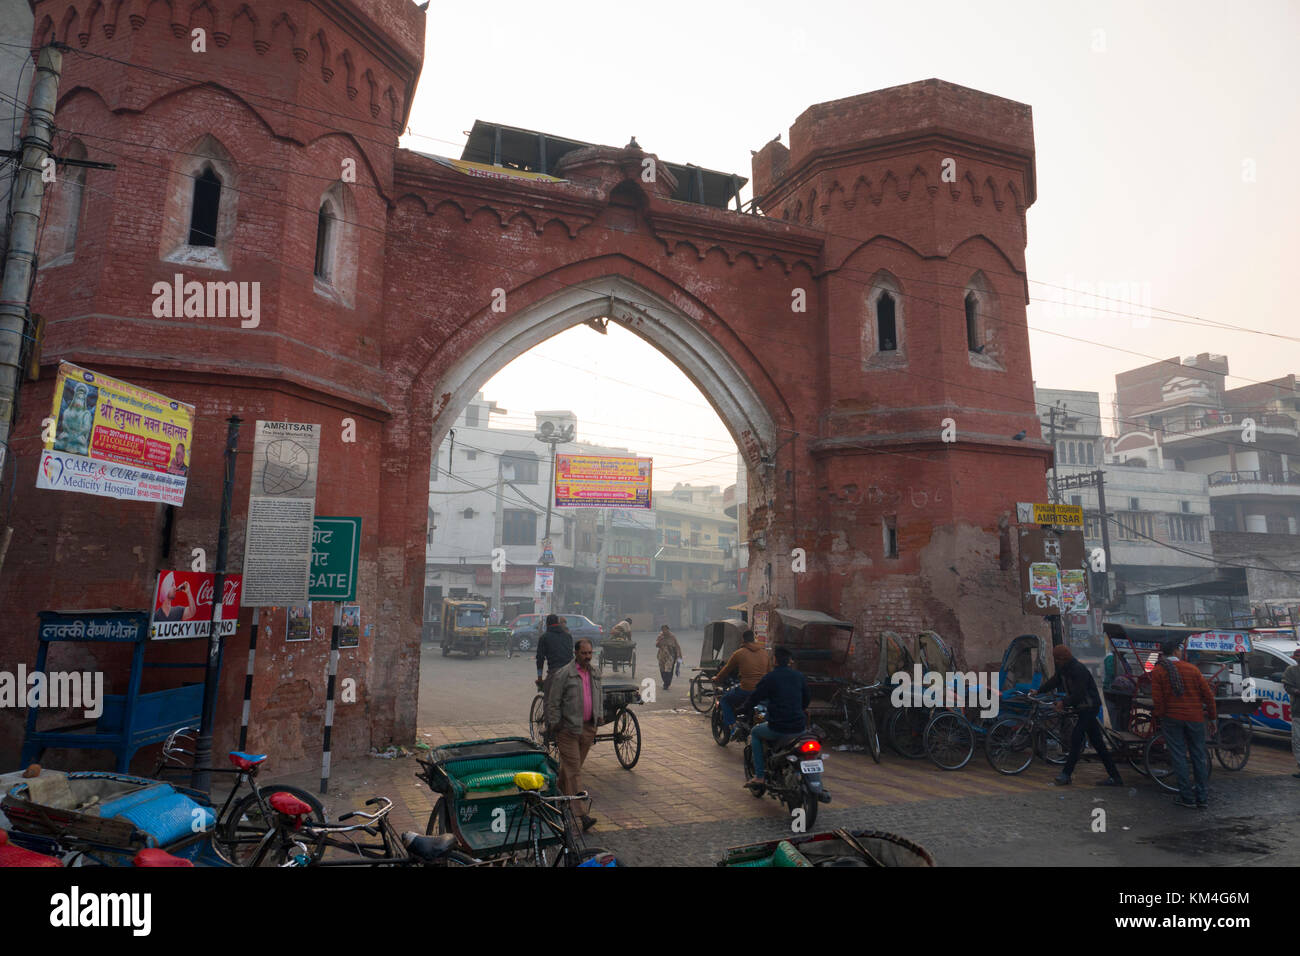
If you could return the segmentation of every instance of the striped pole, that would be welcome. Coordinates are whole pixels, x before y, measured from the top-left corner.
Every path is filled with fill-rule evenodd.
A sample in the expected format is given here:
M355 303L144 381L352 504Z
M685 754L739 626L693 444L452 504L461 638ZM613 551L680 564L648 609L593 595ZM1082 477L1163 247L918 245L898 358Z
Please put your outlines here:
M248 727L251 708L251 693L253 684L255 655L259 626L260 608L253 608L252 624L245 685L238 749L242 752L246 749Z
M330 771L331 745L331 734L334 715L334 702L337 668L339 656L339 641L341 621L342 605L336 602L334 605L330 655L327 670L327 694L324 725L322 775L320 793L327 794Z

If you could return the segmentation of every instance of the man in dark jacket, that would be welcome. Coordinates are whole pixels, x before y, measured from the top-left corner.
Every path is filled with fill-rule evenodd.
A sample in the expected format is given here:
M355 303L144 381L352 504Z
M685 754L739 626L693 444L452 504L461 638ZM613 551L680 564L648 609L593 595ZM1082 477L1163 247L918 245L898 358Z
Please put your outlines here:
M811 695L804 675L790 666L792 654L786 647L779 647L774 650L775 668L760 679L754 690L741 705L741 711L747 711L758 702L767 701L767 722L753 727L750 737L753 750L754 776L745 786L761 786L764 781L765 769L764 742L771 742L785 735L802 733L806 726L806 711L811 702Z
M537 685L540 689L543 684L543 667L547 669L548 678L574 659L574 641L572 635L561 626L559 617L555 614L549 614L546 618L547 628L538 642L536 651Z
M1062 772L1055 779L1055 784L1061 786L1070 784L1072 774L1080 756L1085 735L1100 757L1109 776L1106 780L1097 782L1099 786L1121 786L1122 781L1104 740L1099 719L1102 702L1094 678L1083 664L1074 658L1068 647L1062 645L1052 648L1057 673L1039 687L1038 694L1049 693L1062 686L1067 694L1066 702L1057 702L1056 709L1061 712L1067 706L1076 709L1077 718L1073 729L1068 757Z

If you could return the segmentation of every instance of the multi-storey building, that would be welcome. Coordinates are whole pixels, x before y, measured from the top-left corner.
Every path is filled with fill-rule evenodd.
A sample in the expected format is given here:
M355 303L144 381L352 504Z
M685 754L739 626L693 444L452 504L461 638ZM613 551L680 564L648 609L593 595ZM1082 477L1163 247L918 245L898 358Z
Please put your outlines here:
M1108 618L1140 623L1167 623L1214 614L1221 587L1209 557L1209 498L1205 476L1146 466L1145 458L1122 463L1104 452L1109 439L1102 434L1099 394L1095 392L1035 389L1045 437L1055 435L1055 465L1049 481L1100 470L1103 477L1110 546L1110 565L1117 589L1107 613ZM1058 501L1083 507L1085 515L1085 541L1088 548L1102 547L1102 518L1097 487L1059 489Z
M1300 400L1295 374L1233 389L1224 385L1230 369L1227 356L1204 353L1184 359L1175 358L1116 375L1118 436L1113 446L1117 460L1144 462L1147 467L1199 475L1206 481L1212 519L1211 540L1221 579L1235 582L1224 589L1232 596L1263 615L1267 604L1300 604L1300 538Z
M723 492L717 485L697 486L678 483L671 492L656 495L655 513L659 546L656 556L657 575L662 582L658 602L658 614L672 627L701 627L709 621L726 616L726 609L738 600L735 580L725 573L729 553L737 543L737 523L725 513Z
M535 431L491 427L491 416L507 412L478 393L468 405L442 444L434 452L430 471L424 614L426 639L435 634L442 598L492 594L495 585L492 559L494 547L502 547L506 563L502 585L501 618L536 610L534 573L541 560L551 476L550 448L536 439ZM591 509L552 509L551 536L555 573L554 608L591 613L598 541L593 538L597 519ZM557 454L631 455L630 451L574 441L555 445ZM537 419L572 424L576 434L577 416L566 412L537 412Z

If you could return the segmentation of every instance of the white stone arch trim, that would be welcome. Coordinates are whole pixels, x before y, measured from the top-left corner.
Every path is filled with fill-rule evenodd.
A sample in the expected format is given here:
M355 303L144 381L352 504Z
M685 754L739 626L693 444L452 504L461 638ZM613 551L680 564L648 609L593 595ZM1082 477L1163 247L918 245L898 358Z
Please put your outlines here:
M999 297L983 272L978 269L969 279L962 290L959 306L961 341L967 343L966 312L966 303L969 297L974 297L977 326L977 336L983 348L983 352L966 351L969 363L975 367L1004 372L1004 335Z
M751 383L726 350L678 307L624 276L608 276L571 286L532 305L505 321L490 335L480 338L467 354L441 374L432 394L447 397L434 419L434 448L438 447L457 414L493 376L512 361L555 334L588 320L609 315L672 359L708 399L732 435L750 468L757 468L763 455L772 456L777 446L777 425Z
M178 154L168 178L161 232L160 258L169 262L228 271L231 267L237 218L238 184L238 168L233 156L217 138L209 133L200 137ZM189 245L189 238L195 181L209 166L222 183L218 211L216 245L211 247Z
M349 187L341 181L331 185L320 197L317 208L329 208L332 221L325 250L326 277L314 276L313 286L315 293L352 309L355 305L356 280L359 255L359 235L356 204ZM311 266L314 274L316 246L313 241Z
M865 371L906 368L908 364L907 352L908 338L905 298L898 280L887 270L881 269L873 276L866 294L865 317L862 333L863 366ZM896 349L883 351L879 333L879 319L878 308L882 292L893 298L895 321Z
M74 262L76 243L84 213L87 168L68 165L58 165L54 183L46 186L48 197L40 251L49 257L40 261L40 268L53 268ZM87 160L87 152L80 140L72 139L60 155L62 159Z

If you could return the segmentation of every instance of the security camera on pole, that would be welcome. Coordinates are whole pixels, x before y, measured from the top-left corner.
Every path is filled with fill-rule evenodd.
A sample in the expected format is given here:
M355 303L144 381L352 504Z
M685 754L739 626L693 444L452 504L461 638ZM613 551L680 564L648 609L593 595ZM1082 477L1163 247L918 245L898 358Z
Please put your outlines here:
M535 437L538 441L551 445L551 473L542 550L538 563L547 567L555 563L551 537L551 521L555 495L556 463L556 445L573 441L575 432L573 423L560 424L550 421L544 420L539 423ZM544 615L552 612L554 590L542 594Z

